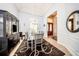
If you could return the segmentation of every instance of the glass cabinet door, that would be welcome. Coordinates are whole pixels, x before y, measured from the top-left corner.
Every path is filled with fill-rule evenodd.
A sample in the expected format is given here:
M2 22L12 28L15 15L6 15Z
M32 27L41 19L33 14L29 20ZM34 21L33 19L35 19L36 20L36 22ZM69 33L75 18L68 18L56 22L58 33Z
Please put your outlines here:
M3 16L4 15L0 14L0 37L3 37Z
M11 27L12 23L11 18L8 14L6 21L6 35L11 35L11 29L12 25Z

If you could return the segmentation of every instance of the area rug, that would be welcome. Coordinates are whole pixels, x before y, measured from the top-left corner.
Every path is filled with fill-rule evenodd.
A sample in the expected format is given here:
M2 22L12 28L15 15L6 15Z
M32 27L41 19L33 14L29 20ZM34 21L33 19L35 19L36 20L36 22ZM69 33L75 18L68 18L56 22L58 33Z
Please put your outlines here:
M46 41L44 40L42 45L42 49L39 45L38 47L37 45L36 56L64 56L66 54L60 50ZM31 50L31 48L27 48L29 49L25 48L24 51L20 51L20 50L22 46L20 47L19 48L17 52L16 52L14 56L34 56L35 54L35 50ZM23 43L22 45L24 46ZM40 43L40 45L41 45L41 44Z

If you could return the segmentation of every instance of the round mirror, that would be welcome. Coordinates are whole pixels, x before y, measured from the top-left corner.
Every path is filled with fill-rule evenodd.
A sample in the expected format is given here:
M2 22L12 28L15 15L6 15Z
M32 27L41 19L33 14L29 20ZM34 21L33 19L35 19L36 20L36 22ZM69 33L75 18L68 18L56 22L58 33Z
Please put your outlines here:
M67 19L66 26L69 31L75 33L79 31L79 10L72 12Z

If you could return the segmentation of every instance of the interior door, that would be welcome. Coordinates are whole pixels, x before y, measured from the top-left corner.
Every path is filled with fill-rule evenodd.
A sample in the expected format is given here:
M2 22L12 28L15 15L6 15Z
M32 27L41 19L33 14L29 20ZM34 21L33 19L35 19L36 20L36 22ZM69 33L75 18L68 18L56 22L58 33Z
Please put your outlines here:
M48 23L48 36L52 36L53 34L53 23Z

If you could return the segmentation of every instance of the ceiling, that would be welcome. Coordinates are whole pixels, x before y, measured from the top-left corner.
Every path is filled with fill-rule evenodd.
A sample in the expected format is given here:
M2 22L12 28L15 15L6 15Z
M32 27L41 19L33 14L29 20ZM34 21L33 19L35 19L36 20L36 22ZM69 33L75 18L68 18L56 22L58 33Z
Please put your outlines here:
M17 8L20 12L30 13L30 14L42 16L46 14L48 10L52 7L53 4L51 3L17 3L15 4Z

